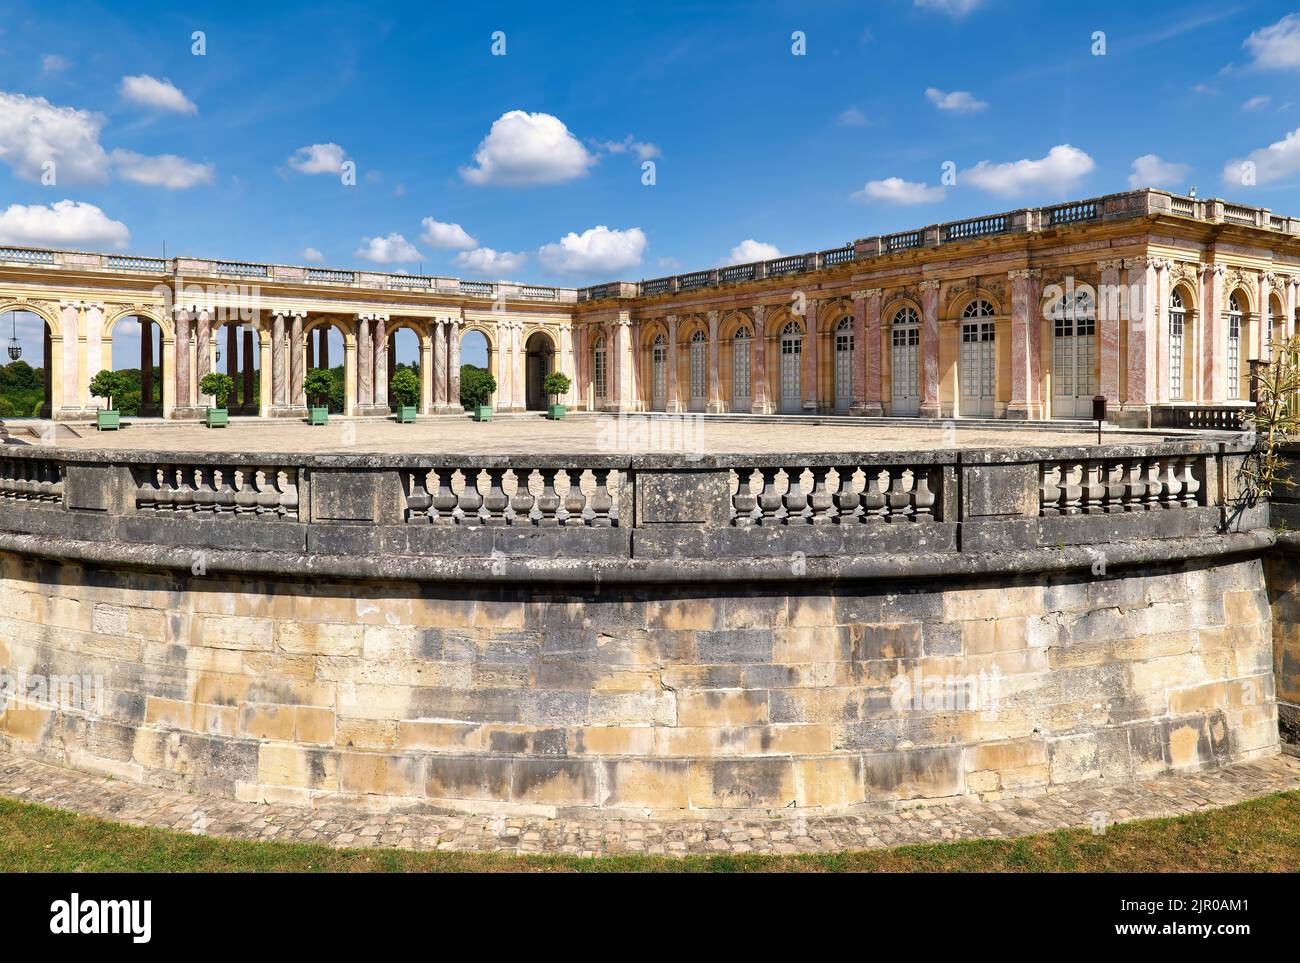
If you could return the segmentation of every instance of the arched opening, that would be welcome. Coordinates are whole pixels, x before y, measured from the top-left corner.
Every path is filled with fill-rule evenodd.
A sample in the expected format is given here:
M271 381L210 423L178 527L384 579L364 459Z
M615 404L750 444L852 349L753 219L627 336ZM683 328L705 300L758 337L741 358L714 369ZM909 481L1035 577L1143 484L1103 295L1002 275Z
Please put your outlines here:
M255 325L248 321L232 318L222 322L214 331L215 345L212 371L224 372L232 379L233 387L226 403L229 414L246 416L259 414L260 390L260 337Z
M920 396L920 374L919 359L920 331L919 316L912 306L904 306L895 313L891 323L890 341L891 355L891 415L915 416L919 414Z
M996 358L994 308L988 300L976 299L963 310L960 328L960 356L959 361L960 415L973 417L991 417L994 413L996 389Z
M325 400L330 414L345 414L347 401L345 338L343 329L331 318L319 318L311 321L304 329L305 372L320 370L328 373L332 384L330 392ZM299 403L308 403L317 400L304 398Z
M651 347L651 409L655 411L666 411L668 403L668 347L667 338L664 332L660 331L655 334Z
M110 345L108 354L112 370L123 375L128 386L123 395L112 399L113 405L121 414L143 417L161 417L162 411L164 368L163 363L163 334L161 326L155 320L143 315L125 314L116 319L105 335ZM90 371L87 378L93 377L96 372Z
M749 411L752 403L752 380L751 357L753 334L749 326L742 323L735 332L732 339L732 411Z
M708 344L706 332L698 328L690 337L689 369L690 375L689 382L690 388L689 405L690 411L703 411L707 410L708 386Z
M845 316L838 321L834 330L834 411L842 415L848 412L852 404L852 382L854 349L853 320L852 316Z
M419 398L426 396L421 363L421 346L419 334L413 329L404 325L400 325L391 331L387 338L387 397L390 410L396 411L400 404L394 395L393 386L394 379L400 370L406 370L412 372L421 386ZM417 398L416 405L419 408L420 402Z
M1245 297L1239 292L1234 292L1228 297L1226 320L1226 361L1227 399L1232 400L1241 400L1244 396L1245 387L1248 382L1248 352L1243 350L1243 339L1246 335Z
M1176 288L1170 293L1168 309L1168 325L1169 361L1168 380L1170 400L1177 401L1185 400L1191 380L1189 371L1191 360L1188 345L1192 342L1189 338L1187 306L1182 289Z
M0 417L5 419L34 417L49 418L52 413L51 329L43 317L31 311L13 310L0 315L0 332L8 345L0 370Z
M797 321L791 320L784 325L780 336L779 377L780 398L779 404L781 413L799 413L802 409L802 383L801 378L803 333Z
M555 359L555 347L550 337L542 331L536 331L528 338L525 345L526 410L546 410L548 402L543 385L546 376L554 369Z
M467 403L466 391L472 389L476 378L489 374L499 382L496 357L489 339L482 330L470 329L462 332L460 348L460 367L458 372L452 372L449 403L463 405L467 410L471 407L472 399ZM485 402L490 405L495 405L497 393L493 392Z
M603 410L606 401L608 389L608 353L605 335L601 333L596 336L592 346L592 378L594 405L596 410Z
M1095 340L1095 300L1089 290L1081 289L1072 296L1063 295L1052 309L1053 332L1052 377L1053 394L1051 416L1055 418L1075 419L1091 417L1092 400L1097 390L1097 356Z

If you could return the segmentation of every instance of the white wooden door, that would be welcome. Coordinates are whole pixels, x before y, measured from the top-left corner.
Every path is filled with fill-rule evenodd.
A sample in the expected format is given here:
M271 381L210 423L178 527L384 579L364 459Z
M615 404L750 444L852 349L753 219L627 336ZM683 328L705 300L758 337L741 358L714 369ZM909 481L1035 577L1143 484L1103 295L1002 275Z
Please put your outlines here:
M780 409L782 413L797 413L802 410L801 377L801 362L802 334L791 323L783 333L781 339L780 378Z
M891 330L891 415L915 415L919 414L920 390L919 350L920 336L919 317L912 308L903 308L895 317Z
M995 328L992 321L964 322L961 328L960 380L961 390L960 414L969 417L991 417L994 412L996 377Z
M852 405L854 339L852 329L853 323L852 318L846 317L840 321L835 332L835 359L834 363L835 383L835 412L840 413L847 413Z

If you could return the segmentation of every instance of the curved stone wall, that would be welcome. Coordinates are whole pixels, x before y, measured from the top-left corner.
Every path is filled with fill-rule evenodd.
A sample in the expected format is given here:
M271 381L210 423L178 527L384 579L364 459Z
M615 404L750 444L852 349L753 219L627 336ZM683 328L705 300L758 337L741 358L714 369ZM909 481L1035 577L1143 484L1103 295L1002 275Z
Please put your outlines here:
M141 782L247 799L546 811L571 807L664 814L798 806L820 808L1040 792L1088 781L1111 783L1274 752L1278 743L1268 605L1259 558L1237 556L1110 573L837 584L831 592L803 584L540 588L517 585L374 582L178 573L85 564L0 553L0 662L14 679L82 679L81 704L49 694L45 705L15 698L0 718L4 744L16 751Z

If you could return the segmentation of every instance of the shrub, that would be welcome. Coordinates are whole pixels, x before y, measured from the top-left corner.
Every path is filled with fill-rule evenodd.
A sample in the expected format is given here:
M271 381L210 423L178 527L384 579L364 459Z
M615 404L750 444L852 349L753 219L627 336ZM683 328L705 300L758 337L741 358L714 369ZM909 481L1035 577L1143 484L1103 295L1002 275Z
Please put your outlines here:
M234 383L230 376L224 373L212 372L202 377L199 386L201 394L213 396L216 408L221 409L225 408L227 400L234 388Z
M122 395L129 386L126 378L119 373L108 369L104 369L97 373L92 379L89 386L92 396L106 399L109 410L113 409L113 397Z
M303 385L304 392L311 406L318 407L328 402L335 388L335 381L330 372L324 369L314 368L305 373Z
M566 375L559 371L552 371L545 378L543 382L543 390L545 394L552 396L559 396L567 393L571 385L571 379Z
M461 404L466 410L488 405L491 396L497 389L497 383L489 372L476 366L467 364L461 366L460 395Z
M419 377L409 368L401 368L394 373L391 382L391 391L393 399L398 405L412 407L418 404L420 389Z

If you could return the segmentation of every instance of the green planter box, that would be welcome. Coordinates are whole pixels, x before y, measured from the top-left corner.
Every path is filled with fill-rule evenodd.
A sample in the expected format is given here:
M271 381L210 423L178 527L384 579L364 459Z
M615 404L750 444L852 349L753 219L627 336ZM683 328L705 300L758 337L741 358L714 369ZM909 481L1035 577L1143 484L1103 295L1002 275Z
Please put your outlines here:
M228 427L229 421L229 413L227 409L207 407L206 412L206 417L205 422L208 428L221 427Z
M120 427L120 412L117 410L104 410L102 409L97 412L96 419L96 424L97 430L118 430Z
M559 404L551 404L548 409L548 418L552 420L560 420L564 419L566 412L566 406Z
M397 406L396 416L398 423L412 423L416 420L417 406Z
M326 425L328 421L328 407L310 407L309 412L308 421L309 425Z
M478 406L473 409L473 420L481 422L491 421L493 410L491 406Z

